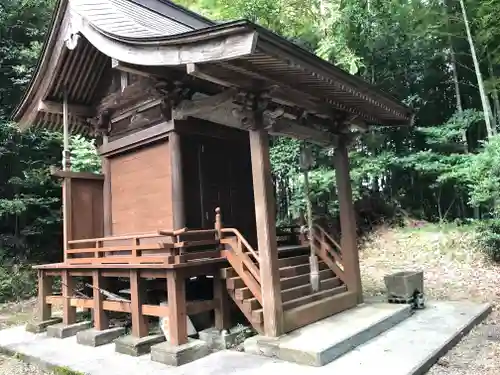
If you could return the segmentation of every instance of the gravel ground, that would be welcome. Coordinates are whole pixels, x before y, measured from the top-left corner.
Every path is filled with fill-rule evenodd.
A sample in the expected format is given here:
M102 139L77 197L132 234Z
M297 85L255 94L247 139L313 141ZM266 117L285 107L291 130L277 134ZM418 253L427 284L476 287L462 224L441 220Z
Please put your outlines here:
M425 277L425 292L429 299L458 300L468 299L473 301L494 303L494 310L486 321L479 325L454 348L431 368L427 375L500 375L500 288L500 266L493 264L484 258L473 233L455 228L438 228L430 225L424 228L398 230L383 228L378 231L364 244L361 256L361 264L365 293L369 295L380 295L384 290L383 275L405 269L423 269Z
M383 275L405 269L424 269L426 294L431 299L456 300L467 299L480 302L489 302L494 304L494 310L485 322L478 326L428 372L428 375L500 375L500 288L500 266L492 264L483 257L473 233L455 228L439 228L430 225L417 229L395 229L381 228L376 232L363 244L360 256L365 294L374 296L384 294ZM36 305L34 300L0 306L0 329L9 326L22 324L36 318ZM0 356L0 375L51 375L46 372L12 358Z

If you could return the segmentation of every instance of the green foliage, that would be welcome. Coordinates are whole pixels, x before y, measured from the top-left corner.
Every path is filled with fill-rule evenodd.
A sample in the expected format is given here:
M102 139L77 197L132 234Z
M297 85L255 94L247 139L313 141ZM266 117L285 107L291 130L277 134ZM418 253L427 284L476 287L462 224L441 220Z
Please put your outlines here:
M496 218L496 219L485 220L479 223L478 228L478 237L483 249L485 249L487 255L494 261L499 262L500 260L500 219Z
M72 170L79 172L84 172L101 173L101 161L97 153L94 140L90 140L79 135L78 135L71 138L70 146L71 150L71 160Z
M36 284L37 286L36 273L31 268L30 266L6 266L2 265L0 268L0 303L16 300L17 301L25 299L34 296L36 293Z

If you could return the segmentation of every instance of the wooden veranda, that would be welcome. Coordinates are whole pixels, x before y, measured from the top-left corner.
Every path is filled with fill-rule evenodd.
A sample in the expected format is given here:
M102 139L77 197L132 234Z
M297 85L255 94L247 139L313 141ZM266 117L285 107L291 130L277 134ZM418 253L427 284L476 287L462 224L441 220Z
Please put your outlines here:
M36 73L14 116L21 128L38 127L63 130L65 137L63 170L53 174L62 180L64 220L64 256L60 263L37 266L42 319L50 318L52 304L62 304L64 324L76 322L76 307L92 308L96 330L108 328L107 310L131 313L132 335L140 337L148 335L148 316L169 318L170 342L181 345L187 341L186 315L215 310L214 325L221 330L231 325L231 299L259 333L275 337L363 302L349 170L348 149L356 130L366 130L372 124L391 126L410 125L411 111L385 94L267 30L248 21L215 24L170 2L157 0L96 1L60 0ZM293 137L333 149L340 209L341 237L339 243L317 224L310 235L311 243L293 228L277 228L269 152L269 137L275 135ZM70 171L69 133L81 133L96 137L102 162L102 175ZM212 275L212 293L202 300L187 300L185 280L197 275ZM112 289L112 280L119 278L130 279L130 301L113 301L99 291ZM309 244L319 258L320 291L312 292L309 285ZM75 277L92 278L93 297L87 299L75 295ZM150 278L168 302L168 306L150 300L146 289ZM54 276L61 276L63 293L54 296L51 281Z

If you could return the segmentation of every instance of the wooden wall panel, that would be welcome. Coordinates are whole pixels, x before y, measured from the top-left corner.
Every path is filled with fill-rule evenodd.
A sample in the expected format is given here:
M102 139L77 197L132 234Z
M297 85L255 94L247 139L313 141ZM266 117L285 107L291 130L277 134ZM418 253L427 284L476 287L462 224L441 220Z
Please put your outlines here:
M81 239L102 237L104 233L103 198L103 180L71 178L71 236L70 240L76 240Z
M172 196L169 141L164 141L109 158L111 181L111 190L112 196L111 201L112 235L137 233L154 231L160 229L171 229L173 224L172 215Z

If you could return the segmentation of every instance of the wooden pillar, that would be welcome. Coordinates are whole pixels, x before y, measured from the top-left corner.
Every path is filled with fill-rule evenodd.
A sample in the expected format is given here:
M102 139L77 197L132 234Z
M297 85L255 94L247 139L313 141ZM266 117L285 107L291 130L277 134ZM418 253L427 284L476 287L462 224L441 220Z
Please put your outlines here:
M75 283L74 279L70 274L68 270L64 270L62 273L62 285L63 307L63 323L67 325L76 323L76 307L71 306L70 302L70 298L73 296L75 288Z
M52 309L51 311L51 305L46 302L46 297L52 295L53 277L45 275L44 270L38 270L38 302L40 313L40 317L41 321L45 321L51 318Z
M266 335L275 337L283 334L283 314L278 259L276 232L275 208L269 152L269 139L265 129L249 130L254 195L256 222L258 248L260 263L259 262L263 303L264 325L264 331Z
M215 311L215 327L220 330L227 329L231 328L231 322L229 298L228 292L226 286L225 280L221 278L221 277L218 271L214 276L213 281L213 287L214 299L216 304Z
M103 222L104 226L104 236L112 236L112 224L111 187L111 171L110 162L108 157L101 157L102 169L104 175L103 196L103 214L104 218ZM103 145L108 144L108 137L103 135Z
M169 138L171 169L172 197L173 221L173 225L174 229L180 229L186 227L184 196L184 188L182 170L182 160L181 137L176 131L170 133Z
M104 330L109 328L109 322L108 317L103 307L103 301L104 299L100 289L106 289L105 280L102 276L99 270L92 271L93 281L93 312L94 328L97 330Z
M173 345L181 345L187 343L187 325L186 296L185 279L175 271L167 272L167 291L169 315L168 319L169 335L169 342Z
M359 261L359 253L357 245L357 230L355 214L352 196L352 190L350 176L350 171L347 140L345 137L340 137L335 152L335 166L336 172L337 192L339 201L341 232L341 246L345 272L347 280L347 284L348 290L355 292L358 297L358 303L362 303L363 299Z
M147 316L142 315L142 305L145 301L146 297L146 292L144 287L144 283L142 283L140 278L139 271L136 269L130 271L130 280L131 302L132 333L133 336L138 337L143 337L147 336L149 332Z

